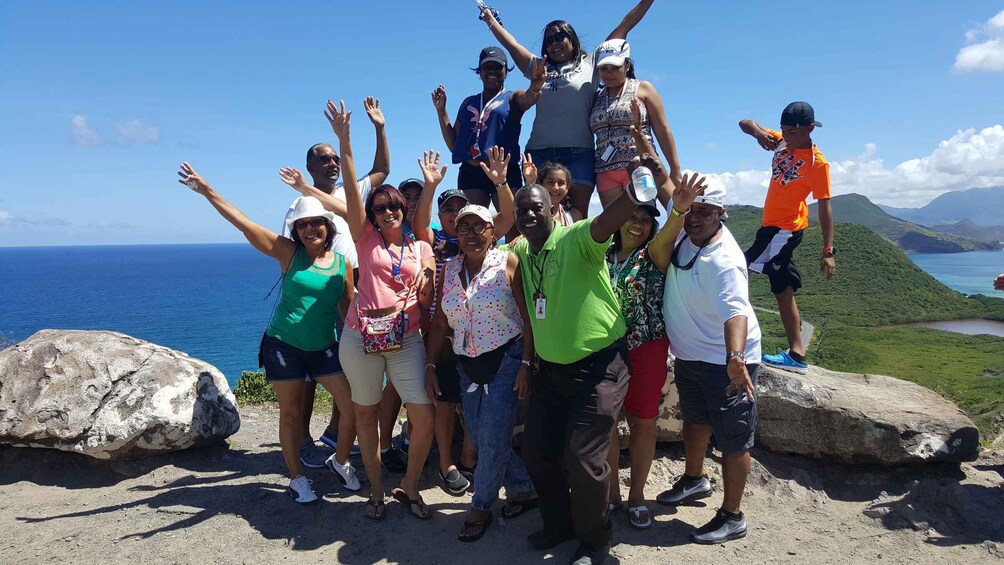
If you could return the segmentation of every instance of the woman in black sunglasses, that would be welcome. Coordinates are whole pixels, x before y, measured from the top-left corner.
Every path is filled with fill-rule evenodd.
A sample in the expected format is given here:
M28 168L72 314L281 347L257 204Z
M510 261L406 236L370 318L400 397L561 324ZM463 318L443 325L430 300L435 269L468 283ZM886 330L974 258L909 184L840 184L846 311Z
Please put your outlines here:
M588 214L589 202L595 182L594 140L589 121L599 80L595 53L586 53L574 28L564 20L554 20L544 27L540 57L534 55L514 38L495 18L490 10L484 9L481 16L495 37L508 52L519 69L527 76L532 62L546 58L546 80L537 104L537 110L527 149L535 163L558 162L571 170L573 183L569 192L572 205L585 218ZM640 0L605 39L626 39L627 35L643 18L654 0Z

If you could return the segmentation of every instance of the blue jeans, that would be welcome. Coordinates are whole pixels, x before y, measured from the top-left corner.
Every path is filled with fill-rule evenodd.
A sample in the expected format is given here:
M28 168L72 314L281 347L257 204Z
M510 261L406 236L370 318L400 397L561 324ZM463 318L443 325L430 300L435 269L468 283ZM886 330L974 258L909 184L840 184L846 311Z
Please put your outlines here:
M578 184L592 187L596 184L595 161L595 153L593 148L552 148L528 150L534 164L539 168L548 161L557 162L567 167L572 175L571 184ZM544 179L538 179L540 183Z
M532 492L534 488L524 464L511 448L511 439L517 413L518 401L514 388L523 348L522 340L517 340L506 352L494 379L487 385L474 385L462 367L458 365L460 376L464 417L468 433L478 454L478 464L475 471L472 507L478 510L489 510L497 500L500 488L504 485L509 497L521 493Z

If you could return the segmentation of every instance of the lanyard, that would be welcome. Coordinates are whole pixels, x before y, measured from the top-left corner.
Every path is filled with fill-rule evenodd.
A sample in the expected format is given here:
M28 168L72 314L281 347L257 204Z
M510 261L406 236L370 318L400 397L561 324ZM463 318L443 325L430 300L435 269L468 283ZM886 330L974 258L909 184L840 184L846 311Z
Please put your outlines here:
M386 250L391 261L391 266L393 278L398 284L403 284L401 270L405 253L407 237L404 233L402 235L401 252L396 264L394 264L394 256L385 238L382 238Z
M613 254L612 268L610 270L613 280L617 281L622 271L632 263L632 261L641 248L639 247L632 251L624 261L620 262L617 261L617 253Z
M622 97L627 87L629 79L626 79L617 97L612 106L608 105L607 110L607 120L604 129L609 130L612 126L614 115L618 108Z
M486 104L483 102L483 91L479 96L479 100L480 108L477 121L474 126L475 140L480 136L481 131L485 124L487 117L486 112L486 108L492 104L497 98L507 91L503 88Z
M549 257L550 250L548 250L539 255L542 259L539 269L538 269L536 258L531 257L531 281L534 286L535 292L535 296L544 296L542 289L545 268Z
M485 264L488 260L487 254L481 267L472 277L469 274L465 258L462 263L460 273L466 293L470 296L471 286L472 282L476 281L479 275L483 272L486 265Z

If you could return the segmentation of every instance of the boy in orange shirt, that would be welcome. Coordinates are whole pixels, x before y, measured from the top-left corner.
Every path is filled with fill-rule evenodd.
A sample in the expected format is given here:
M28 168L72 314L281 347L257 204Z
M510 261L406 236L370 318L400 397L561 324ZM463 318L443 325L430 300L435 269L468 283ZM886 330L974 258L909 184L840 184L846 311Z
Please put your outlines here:
M791 254L801 241L804 229L808 226L808 208L806 200L810 194L818 201L819 220L824 244L819 270L828 281L835 273L835 249L833 245L833 222L830 201L829 163L811 139L812 130L823 125L814 119L814 109L806 102L792 102L781 112L781 132L768 129L748 118L739 122L740 129L757 140L763 149L774 152L770 181L763 211L762 227L757 231L755 242L745 253L749 270L767 275L776 298L789 346L788 350L775 355L763 355L763 364L801 373L808 371L801 335L800 318L794 293L802 286L801 277Z

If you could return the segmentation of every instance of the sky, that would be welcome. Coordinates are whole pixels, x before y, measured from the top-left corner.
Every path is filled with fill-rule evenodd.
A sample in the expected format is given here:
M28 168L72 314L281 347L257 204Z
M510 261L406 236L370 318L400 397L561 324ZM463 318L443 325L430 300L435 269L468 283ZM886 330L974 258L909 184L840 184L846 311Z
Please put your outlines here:
M72 2L4 0L0 12L0 246L217 242L243 242L242 236L199 197L175 181L179 162L188 161L221 193L256 221L277 229L294 192L277 178L279 166L303 167L305 150L315 142L335 140L322 114L325 100L343 98L353 111L353 141L359 169L369 170L375 143L361 103L368 94L379 98L388 120L392 183L420 174L416 162L425 148L446 152L429 94L444 83L451 117L464 97L481 90L474 68L481 48L495 43L471 0L279 2L261 0ZM726 186L730 203L763 204L770 157L736 127L742 117L776 126L782 108L793 99L811 101L823 126L812 136L831 163L833 194L859 192L884 205L920 207L943 192L1004 183L1004 1L830 1L793 5L739 0L715 2L657 0L647 16L628 36L639 79L651 81L663 98L684 169L700 171ZM630 0L493 0L504 24L530 51L539 52L543 24L553 19L568 19L589 49L597 46L635 3ZM510 90L527 86L517 71L506 80ZM450 165L443 189L455 184L457 166ZM523 141L529 134L533 111L523 118Z

